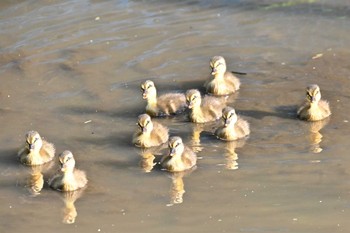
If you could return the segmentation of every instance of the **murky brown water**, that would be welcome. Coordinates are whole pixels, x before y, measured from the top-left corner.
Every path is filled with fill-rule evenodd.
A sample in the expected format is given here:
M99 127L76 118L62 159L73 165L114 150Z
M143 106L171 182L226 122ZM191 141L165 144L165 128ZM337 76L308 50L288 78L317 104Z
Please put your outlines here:
M7 1L0 2L0 22L2 33L0 41L0 114L2 125L0 145L0 200L0 232L189 232L325 232L349 232L350 203L349 158L350 71L350 6L347 0L312 0L279 1L275 0L219 1L183 1L176 3L165 1L43 1ZM181 135L185 142L198 150L199 161L197 169L187 174L172 175L158 169L146 173L140 166L141 158L139 149L132 146L130 142L137 116L143 112L145 105L138 86L146 79L154 80L160 92L177 91L201 87L209 74L209 59L214 55L224 55L230 69L249 73L241 77L242 87L233 107L251 123L252 134L246 142L226 143L217 140L208 132L203 132L199 138L193 138L201 128L187 122L185 117L158 120L169 126L172 135ZM39 195L32 196L25 184L31 175L37 178L38 171L20 165L15 156L18 149L24 142L24 134L31 129L35 129L56 146L58 153L69 148L75 155L78 167L86 171L89 179L89 186L79 193L65 196L45 186ZM310 83L319 83L324 99L329 100L333 113L327 125L311 124L295 120L295 107L304 99L304 87ZM42 168L45 182L56 168L55 164ZM74 224L68 225L62 223L69 214L76 217ZM312 59L314 55L322 53L322 57Z

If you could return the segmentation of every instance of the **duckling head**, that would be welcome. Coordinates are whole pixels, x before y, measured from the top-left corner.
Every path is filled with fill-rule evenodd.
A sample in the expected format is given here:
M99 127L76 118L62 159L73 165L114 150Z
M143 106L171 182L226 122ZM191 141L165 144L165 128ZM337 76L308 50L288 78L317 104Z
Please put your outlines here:
M225 127L227 127L229 125L234 125L237 121L238 118L236 113L234 109L230 107L225 107L227 108L224 108L222 112L222 116L224 123Z
M177 136L173 136L175 137L171 137L169 140L168 146L170 151L169 150L169 154L172 158L173 157L176 155L181 155L183 153L184 149L184 145L181 138Z
M28 131L26 135L26 146L29 151L39 151L41 148L43 144L42 139L37 131Z
M220 74L224 74L226 71L226 64L225 59L221 56L215 56L211 59L210 64L210 66L212 70L211 74L214 75Z
M139 114L138 121L137 125L141 128L139 129L144 133L150 133L153 129L153 124L151 120L151 117L147 114L141 114L140 116Z
M194 107L200 106L201 104L201 95L199 91L195 89L191 89L186 92L186 102L188 106L188 108L192 109Z
M306 90L306 94L307 100L311 103L317 103L319 102L321 98L321 94L319 86L315 84L310 84L312 85L307 86Z
M146 81L142 84L141 85L141 90L143 94L143 99L154 98L156 98L157 93L156 90L155 86L153 82L153 81L148 80Z
M75 160L73 155L71 151L65 150L67 151L62 152L59 156L59 160L61 164L61 170L62 172L66 172L73 171L75 166Z

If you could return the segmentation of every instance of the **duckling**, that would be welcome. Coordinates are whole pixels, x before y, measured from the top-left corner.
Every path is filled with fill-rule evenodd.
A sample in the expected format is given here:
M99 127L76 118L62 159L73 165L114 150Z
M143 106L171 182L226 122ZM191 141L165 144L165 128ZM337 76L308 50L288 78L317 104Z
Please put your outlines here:
M26 134L26 144L17 154L19 158L21 163L32 166L39 165L46 163L50 161L54 158L55 154L55 148L53 144L48 142L40 137L39 133L36 131L28 131Z
M185 110L186 106L186 99L184 94L180 93L168 93L157 97L157 91L155 86L153 82L148 80L141 84L141 89L143 93L143 99L147 99L146 111L149 115L153 117L158 116L167 116L179 113L184 110Z
M235 140L246 137L250 132L249 123L243 119L238 116L237 115L234 109L230 107L226 107L223 111L222 114L222 118L224 122L224 126L219 127L215 132L215 134L219 139L229 141Z
M176 136L169 138L168 148L169 146L169 153L162 158L160 162L160 163L163 167L169 171L174 172L178 172L187 170L195 166L196 164L197 158L196 153L192 151L189 147L185 146L181 138L177 136Z
M302 120L311 121L317 121L326 118L331 115L331 111L328 102L324 100L321 100L321 94L319 86L315 84L313 84L306 87L306 100L302 106L298 109L297 113L298 117Z
M190 110L190 119L192 122L199 123L203 123L217 120L218 119L222 116L222 110L226 105L225 100L224 102L222 98L219 98L211 96L205 96L202 101L201 95L199 91L195 89L191 89L186 92L186 98L188 107Z
M211 75L215 76L214 77L213 79L211 78L205 82L204 87L205 87L207 92L214 95L228 95L233 93L240 89L240 80L230 72L227 71L225 59L221 56L215 56L211 59L210 64L210 66L212 70Z
M134 133L132 141L136 146L146 148L151 147L158 146L168 141L169 136L168 133L168 128L159 123L155 122L152 122L151 117L147 114L142 114L138 116L138 121L137 125L139 126L136 132Z
M76 169L75 166L75 160L71 151L66 150L59 155L59 160L61 164L61 168L60 172L50 179L49 183L50 187L51 187L60 191L73 191L82 188L87 184L88 180L87 180L85 172L81 170Z

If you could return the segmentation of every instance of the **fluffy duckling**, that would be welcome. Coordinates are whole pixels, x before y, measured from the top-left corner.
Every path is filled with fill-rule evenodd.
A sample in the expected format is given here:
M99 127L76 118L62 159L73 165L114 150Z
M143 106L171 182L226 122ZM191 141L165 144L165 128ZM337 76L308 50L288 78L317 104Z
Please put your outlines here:
M59 160L61 164L61 168L60 172L53 177L49 182L50 187L51 187L60 191L72 191L77 190L84 187L87 184L88 180L87 180L85 172L77 169L75 167L75 160L71 151L65 150L67 151L62 152L59 157Z
M176 114L186 109L186 99L184 94L180 93L168 93L157 97L157 91L155 86L153 82L147 79L141 86L143 94L143 99L147 99L146 113L153 117L158 116L166 116Z
M24 148L23 148L18 152L18 156L20 160L21 163L32 166L39 165L46 163L50 161L54 158L55 154L55 148L53 144L48 142L47 141L42 139L37 131L29 131L26 135L26 142Z
M186 99L188 107L190 110L190 119L192 122L199 123L203 123L217 120L218 119L222 116L222 110L226 105L225 101L221 98L219 98L211 96L206 96L202 99L199 91L195 89L191 89L186 92Z
M168 133L168 128L159 123L155 122L152 122L151 117L147 114L142 114L138 116L138 121L137 125L139 126L135 133L134 133L132 141L136 146L146 148L156 146L158 146L168 141L169 136Z
M169 171L174 172L178 172L187 170L191 168L196 165L197 158L196 153L191 150L191 149L184 145L181 138L176 136L175 137L171 137L168 144L169 150L169 154L165 155L161 160L160 163L163 167Z
M209 80L204 84L204 88L205 86L207 92L214 95L228 95L233 93L240 89L240 83L239 79L230 72L227 71L225 59L221 56L215 56L211 59L210 64L210 66L212 70L211 75L215 76Z
M219 139L224 140L230 141L235 140L246 137L250 132L249 123L241 118L237 116L237 115L234 109L230 107L225 107L227 108L223 109L222 116L223 122L224 120L224 125L218 128L215 132L215 134Z
M321 100L321 94L319 86L315 84L313 84L306 87L306 100L302 106L298 109L297 113L298 117L302 120L311 121L317 121L326 118L331 115L331 111L328 102L324 100Z

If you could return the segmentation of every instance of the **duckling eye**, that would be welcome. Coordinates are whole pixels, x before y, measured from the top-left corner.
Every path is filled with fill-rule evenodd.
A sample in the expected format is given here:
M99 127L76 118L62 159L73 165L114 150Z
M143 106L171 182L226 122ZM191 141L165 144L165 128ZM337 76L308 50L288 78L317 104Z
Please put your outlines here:
M218 63L217 63L215 67L217 67L225 64L222 63L220 62Z
M150 85L146 88L148 89L152 87L152 85Z
M193 96L192 99L193 102L197 97L198 96Z

